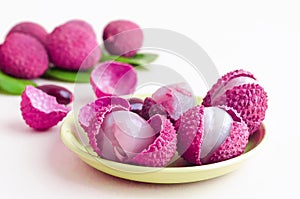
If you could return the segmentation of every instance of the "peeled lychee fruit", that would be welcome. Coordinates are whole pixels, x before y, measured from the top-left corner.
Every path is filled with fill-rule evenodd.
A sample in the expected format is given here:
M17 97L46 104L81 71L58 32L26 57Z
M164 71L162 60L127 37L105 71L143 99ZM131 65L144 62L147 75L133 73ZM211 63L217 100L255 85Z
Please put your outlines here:
M90 77L90 81L93 89L97 97L116 95L123 95L132 94L135 90L137 83L137 73L131 65L119 62L111 61L106 61L108 62L103 62L97 65L93 70Z
M192 92L191 89L188 84L183 82L184 83L180 83L164 86L160 88L155 92L152 94L152 98L156 103L155 108L144 107L150 110L149 114L150 113L156 109L161 109L160 105L161 106L163 107L172 120L177 120L180 116L183 113L195 105L195 100Z
M127 100L113 96L108 96L100 98L93 102L85 106L80 110L79 117L79 122L87 134L91 145L94 151L101 157L106 159L123 163L128 163L149 166L166 166L176 152L176 144L177 140L176 133L172 124L167 118L157 115L153 116L148 122L137 114L130 111L130 106Z
M135 55L140 48L142 47L143 39L143 33L140 27L136 24L130 21L124 20L117 20L111 22L104 28L103 35L103 39L106 50L111 54L121 56L131 57Z
M128 101L130 104L130 111L131 111L140 115L140 113L141 113L144 101L143 100L139 98L133 98L135 97L128 99Z
M235 70L237 71L230 72L220 78L207 94L203 100L203 105L208 107L211 106L225 105L226 106L231 107L237 111L248 126L250 134L256 132L261 125L265 117L265 113L268 107L267 102L267 95L262 86L258 82L254 76L249 72L242 70Z
M10 33L6 38L4 42L0 47L0 69L5 73L12 76L22 78L30 79L39 77L44 74L48 67L49 62L47 53L43 45L38 40L31 36L21 33Z
M51 62L57 67L69 70L85 70L93 66L100 60L101 56L101 50L94 35L92 31L87 31L85 27L80 26L76 23L66 23L57 27L48 35L47 40L47 47L49 54Z
M33 128L37 130L45 130L55 125L65 117L70 110L71 109L61 104L58 104L55 97L51 96L40 90L31 86L27 86L22 94L21 106L21 110L24 121L25 120L26 124Z
M237 113L232 109L228 107L206 107L198 105L198 106L192 108L185 112L176 123L176 127L178 135L178 153L187 161L196 165L207 164L226 160L241 155L244 151L248 140L249 134L247 126L239 117ZM238 117L237 121L234 120Z
M36 87L49 95L54 96L59 104L63 104L66 105L72 102L73 100L73 96L72 92L65 88L60 86L54 85L43 85Z
M8 35L11 35L9 34L17 32L21 33L26 34L30 36L34 37L38 40L45 46L46 44L46 38L48 33L47 32L42 26L36 23L32 22L21 22L16 25L9 31Z

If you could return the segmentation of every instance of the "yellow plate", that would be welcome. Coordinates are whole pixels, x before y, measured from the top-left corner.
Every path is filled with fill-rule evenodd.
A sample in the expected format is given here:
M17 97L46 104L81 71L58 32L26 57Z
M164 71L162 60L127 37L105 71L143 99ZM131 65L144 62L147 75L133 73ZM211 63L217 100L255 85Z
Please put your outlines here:
M61 128L61 138L64 143L70 150L74 152L85 162L91 166L101 171L114 176L130 180L151 183L184 183L200 181L218 177L233 171L239 168L243 162L253 155L256 151L260 149L265 136L265 130L263 126L255 133L251 136L246 148L245 153L232 159L217 163L199 166L187 166L187 163L183 159L179 158L169 166L165 168L157 168L140 166L118 163L100 158L94 153L90 147L83 146L83 144L78 140L75 125L74 114L70 113L64 121Z

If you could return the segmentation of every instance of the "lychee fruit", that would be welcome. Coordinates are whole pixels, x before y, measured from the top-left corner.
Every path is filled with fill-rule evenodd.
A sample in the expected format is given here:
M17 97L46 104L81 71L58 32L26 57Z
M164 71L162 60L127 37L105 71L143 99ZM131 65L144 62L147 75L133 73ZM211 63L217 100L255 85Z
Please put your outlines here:
M8 35L11 35L9 34L17 32L21 33L26 34L35 38L39 41L45 46L46 44L46 38L48 33L47 32L45 29L45 28L38 24L33 22L22 22L17 24L9 31Z
M129 98L128 101L130 104L130 111L131 111L138 114L139 116L141 113L142 109L144 101L145 100L139 99L141 98L131 97L133 98Z
M72 19L74 20L67 21L65 24L73 26L74 25L80 26L80 27L84 29L88 32L95 36L96 39L96 34L92 26L92 25L87 22L83 20L77 19Z
M85 70L93 66L100 60L101 56L101 50L94 35L92 31L87 31L85 27L80 26L75 23L66 23L55 28L47 37L47 48L50 56L50 60L55 66L63 69L72 70Z
M247 126L239 117L239 116L232 108L226 107L206 107L199 105L192 108L185 112L176 123L176 127L178 135L178 153L187 161L193 164L198 165L213 163L230 159L240 155L244 152L248 140L249 134ZM236 121L232 118L237 118L237 121Z
M54 96L59 104L63 104L66 105L72 102L73 100L73 96L72 92L65 88L61 86L46 84L48 85L43 85L35 87L41 90L49 95Z
M28 125L32 128L40 131L48 129L55 125L65 117L70 110L71 109L63 105L57 103L56 98L47 94L41 90L36 88L32 86L27 86L21 96L21 108L22 116L26 123Z
M106 159L123 163L127 163L148 166L158 166L162 167L167 165L176 152L176 144L177 140L176 133L172 124L168 119L162 116L156 115L147 121L134 112L130 111L130 106L127 100L114 96L106 96L98 99L82 108L79 114L79 122L87 134L88 135L90 144L95 152L101 157Z
M111 22L104 28L103 35L104 46L109 53L115 55L129 57L136 55L137 51L142 47L143 41L143 33L141 29L138 25L133 22L126 20L116 20Z
M22 78L30 79L39 77L44 74L48 67L49 62L47 53L43 45L38 40L31 36L21 33L14 32L16 33L11 33L7 36L5 41L0 47L0 69L5 73L12 76Z
M220 78L207 94L203 100L203 105L207 107L212 106L224 105L232 108L236 110L240 115L247 125L249 129L249 133L252 134L261 126L263 119L264 121L266 111L268 106L267 101L267 94L262 86L258 82L252 73L242 70L236 70L226 74Z
M90 77L90 82L95 93L98 98L104 96L119 95L123 95L132 94L135 90L137 83L137 73L131 65L119 62L111 61L106 61L108 62L103 62L97 65L93 70Z

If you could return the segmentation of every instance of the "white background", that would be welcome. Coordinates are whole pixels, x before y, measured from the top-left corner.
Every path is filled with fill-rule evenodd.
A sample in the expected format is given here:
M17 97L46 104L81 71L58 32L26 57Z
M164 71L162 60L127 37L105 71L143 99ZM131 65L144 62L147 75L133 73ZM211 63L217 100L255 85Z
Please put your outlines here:
M214 62L221 74L238 68L242 68L253 72L263 85L269 96L269 106L265 122L268 136L263 149L243 165L239 170L219 178L197 183L177 185L159 185L138 183L119 179L102 173L88 166L64 146L59 136L59 125L43 133L37 133L28 128L23 121L19 109L20 97L0 94L0 198L161 198L190 198L194 197L213 198L294 198L298 195L299 161L299 91L300 43L300 15L298 1L224 1L164 1L160 0L142 1L110 1L70 1L54 0L45 2L32 0L22 1L12 0L8 1L0 0L0 44L4 39L6 34L12 26L21 21L34 21L43 25L49 32L56 26L70 19L84 19L91 23L97 33L100 42L103 27L110 21L116 19L129 19L137 23L144 28L160 28L169 29L184 34L202 46ZM72 89L72 84L56 83Z

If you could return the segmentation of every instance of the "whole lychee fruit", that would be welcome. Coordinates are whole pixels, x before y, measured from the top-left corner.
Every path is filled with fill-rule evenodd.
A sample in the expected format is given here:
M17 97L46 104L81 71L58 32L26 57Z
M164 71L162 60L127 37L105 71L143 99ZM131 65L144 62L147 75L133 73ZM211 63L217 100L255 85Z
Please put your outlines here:
M140 27L136 24L130 21L126 20L117 20L111 22L104 28L103 35L103 39L106 50L111 54L121 56L131 57L135 55L140 48L142 47L143 41L143 33Z
M46 44L46 38L48 33L47 32L45 29L45 28L38 24L33 22L22 22L17 24L9 31L8 35L12 33L17 32L29 35L36 38L38 40L45 46Z
M21 33L10 33L7 37L3 44L0 47L0 69L5 73L12 76L22 78L30 79L39 77L44 74L48 67L49 62L47 53L43 45L38 40L31 36Z
M95 37L93 33L78 25L73 23L66 23L57 27L48 35L47 40L47 47L49 54L51 62L57 67L69 70L85 70L93 66L100 60L101 56L101 50L99 47Z

